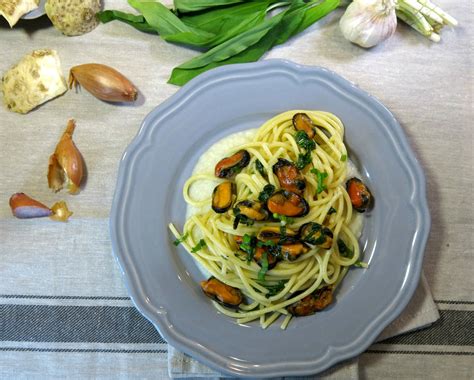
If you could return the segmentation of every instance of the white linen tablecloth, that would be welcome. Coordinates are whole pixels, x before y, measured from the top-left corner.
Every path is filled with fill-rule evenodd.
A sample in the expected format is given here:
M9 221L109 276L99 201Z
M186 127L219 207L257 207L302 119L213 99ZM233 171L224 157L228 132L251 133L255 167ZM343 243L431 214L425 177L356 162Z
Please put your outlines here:
M193 50L166 43L157 36L141 33L122 23L114 22L99 27L87 35L69 38L58 33L45 18L28 22L22 21L11 31L4 19L0 20L0 71L1 75L25 54L40 48L53 48L59 52L65 76L73 65L92 62L104 63L114 67L131 79L140 90L140 99L133 106L117 106L100 102L85 91L78 93L71 91L26 115L13 114L0 105L0 378L167 378L171 375L188 376L193 370L175 366L169 369L168 346L152 326L133 308L123 284L119 269L111 253L108 220L120 157L147 113L177 91L178 87L166 83L172 68L198 54ZM473 200L473 93L472 3L438 0L439 5L459 20L460 27L442 32L442 41L437 44L428 41L404 25L400 25L392 38L374 49L363 50L345 41L337 25L341 10L335 12L300 35L268 53L264 58L286 58L302 64L324 66L338 73L378 98L392 111L403 127L426 174L432 227L425 255L424 270L428 286L419 287L420 296L399 320L400 324L386 330L387 337L430 323L438 317L428 289L432 292L440 319L429 328L377 342L355 361L345 365L352 375L370 379L382 378L473 379L474 338L473 333ZM47 162L70 117L78 121L74 139L87 162L88 180L84 190L77 196L49 192L46 180ZM14 192L24 192L49 205L64 198L75 215L65 224L42 219L24 221L13 218L7 202ZM105 9L130 9L125 1L105 1ZM416 310L427 310L427 321ZM331 375L343 374L338 368Z

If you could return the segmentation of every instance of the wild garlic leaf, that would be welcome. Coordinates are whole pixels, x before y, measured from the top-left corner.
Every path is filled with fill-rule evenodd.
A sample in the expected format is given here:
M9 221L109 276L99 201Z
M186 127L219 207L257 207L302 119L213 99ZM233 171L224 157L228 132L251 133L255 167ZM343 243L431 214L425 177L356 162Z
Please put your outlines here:
M215 7L220 6L224 6L244 2L249 0L174 0L174 5L176 9L180 12L193 12Z

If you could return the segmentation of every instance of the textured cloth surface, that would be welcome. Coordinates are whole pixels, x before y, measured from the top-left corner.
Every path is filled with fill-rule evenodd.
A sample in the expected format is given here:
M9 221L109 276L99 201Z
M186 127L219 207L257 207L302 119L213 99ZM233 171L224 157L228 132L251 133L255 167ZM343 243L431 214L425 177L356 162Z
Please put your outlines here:
M196 51L166 43L157 36L142 33L118 22L101 25L89 34L68 38L56 31L45 18L34 21L21 22L12 30L0 19L0 74L4 73L24 55L35 49L52 48L58 50L65 76L72 66L95 61L113 66L133 81L141 93L135 105L117 106L99 101L85 91L71 91L26 115L13 114L0 105L0 378L168 378L168 346L150 323L141 316L129 300L117 265L111 253L108 220L119 161L124 150L135 135L145 115L179 89L166 83L172 68L196 55ZM344 377L379 378L473 379L474 338L473 333L473 204L472 200L473 178L473 58L472 3L438 0L439 5L458 19L460 26L453 30L444 30L439 45L429 42L402 24L392 38L376 48L366 51L348 43L339 31L338 20L342 11L338 10L300 35L268 53L264 58L286 58L302 64L323 66L335 71L382 101L394 114L401 124L416 155L425 171L432 226L423 269L441 318L430 327L386 339L371 346L358 360L331 371L329 378L356 369ZM77 126L74 138L87 163L88 179L84 190L77 196L49 192L46 180L47 162L69 118L76 118ZM64 224L42 219L25 221L12 218L7 199L15 192L24 192L49 205L61 199L66 200L74 214L69 223ZM385 331L387 337L431 322L424 317L437 314L428 296L417 294L405 313ZM105 1L105 8L130 9L125 1ZM183 370L175 366L176 373Z

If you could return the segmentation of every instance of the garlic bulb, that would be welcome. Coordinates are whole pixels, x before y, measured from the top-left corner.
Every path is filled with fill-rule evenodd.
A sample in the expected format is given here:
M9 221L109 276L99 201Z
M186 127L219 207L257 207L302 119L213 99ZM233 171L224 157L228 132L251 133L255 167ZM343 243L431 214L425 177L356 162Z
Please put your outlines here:
M395 9L395 4L394 0L354 0L348 7L340 20L340 28L345 38L352 42L365 48L374 46L390 37L395 31L397 24L397 19Z

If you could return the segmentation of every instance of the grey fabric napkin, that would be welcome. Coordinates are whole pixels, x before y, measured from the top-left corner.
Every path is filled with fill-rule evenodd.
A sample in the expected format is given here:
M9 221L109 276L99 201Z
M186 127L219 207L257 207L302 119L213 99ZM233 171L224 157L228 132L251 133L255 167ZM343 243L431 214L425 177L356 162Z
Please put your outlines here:
M439 319L439 313L433 299L424 275L422 274L417 290L406 308L399 317L390 324L378 337L377 342L393 336L426 327L430 325ZM224 376L168 345L168 370L170 378L190 378L194 377L207 378L219 378ZM312 378L319 378L327 380L336 380L359 379L359 361L357 357L353 359L340 364Z

